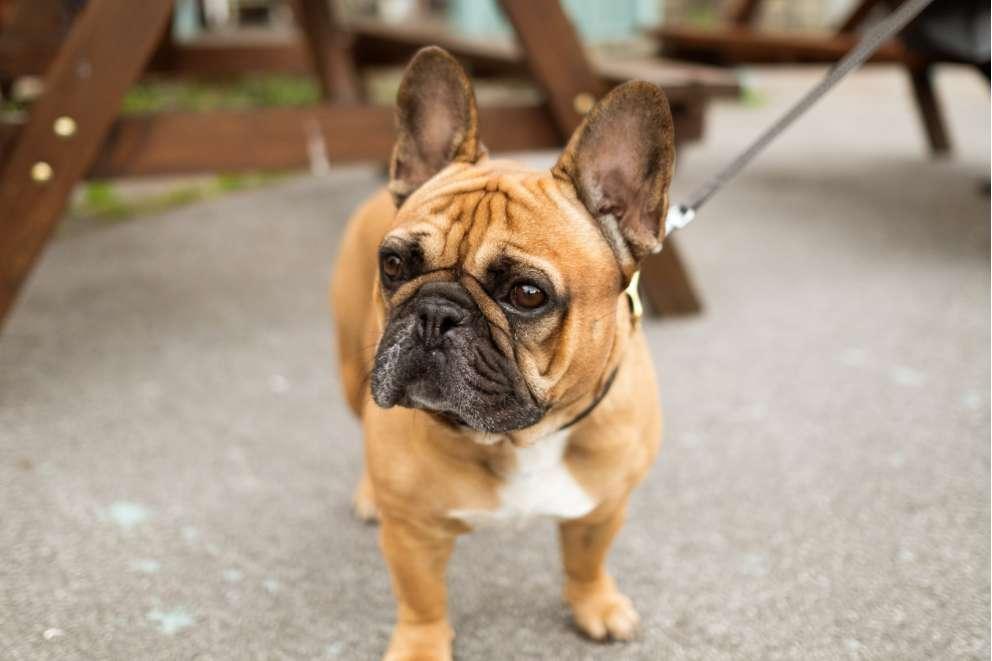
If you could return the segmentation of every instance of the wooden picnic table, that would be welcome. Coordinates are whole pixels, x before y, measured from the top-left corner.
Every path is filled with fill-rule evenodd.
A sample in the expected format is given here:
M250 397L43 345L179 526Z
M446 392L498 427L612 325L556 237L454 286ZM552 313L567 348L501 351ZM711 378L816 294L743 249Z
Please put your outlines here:
M374 64L402 62L423 45L437 44L448 49L477 75L511 75L531 78L545 97L540 103L480 107L482 138L493 151L551 148L562 146L592 104L615 84L634 77L661 84L671 101L677 139L682 144L702 137L704 111L710 97L738 93L734 76L700 65L653 60L589 57L557 0L499 0L515 32L516 42L482 42L458 37L434 26L396 26L363 19L341 24L328 0L294 0L293 5L305 39L280 42L268 38L249 43L220 39L178 44L170 38L171 0L87 0L0 0L15 3L7 26L0 26L0 85L24 75L43 75L44 91L22 120L0 119L0 324L58 221L74 186L86 178L225 170L286 169L307 166L316 147L331 162L386 161L393 142L393 108L366 103L358 71ZM315 72L325 100L313 106L124 115L119 114L125 92L145 73L210 76L293 70ZM683 314L699 310L699 301L670 238L664 251L644 265L643 290L654 313Z
M765 0L730 0L724 3L723 20L720 25L713 27L667 24L652 31L659 44L661 52L675 58L717 65L807 63L835 63L858 43L861 30L873 12L896 7L905 0L857 0L833 32L777 32L759 28L754 24ZM951 148L949 136L933 83L933 69L938 63L959 61L947 55L922 54L909 48L898 37L882 45L868 63L888 63L902 65L908 74L922 123L932 154L936 156L948 153Z

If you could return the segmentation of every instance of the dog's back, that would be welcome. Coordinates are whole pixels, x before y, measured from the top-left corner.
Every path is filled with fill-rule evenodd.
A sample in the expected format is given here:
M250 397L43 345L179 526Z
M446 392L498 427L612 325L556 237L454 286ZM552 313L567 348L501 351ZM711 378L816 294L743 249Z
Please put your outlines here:
M335 313L339 366L342 386L348 403L353 412L360 417L367 397L367 381L376 347L374 308L369 302L374 287L378 245L392 223L395 215L395 209L392 197L385 187L361 207L349 221L334 269L331 285L331 303ZM343 315L336 312L347 309L366 311L360 315Z

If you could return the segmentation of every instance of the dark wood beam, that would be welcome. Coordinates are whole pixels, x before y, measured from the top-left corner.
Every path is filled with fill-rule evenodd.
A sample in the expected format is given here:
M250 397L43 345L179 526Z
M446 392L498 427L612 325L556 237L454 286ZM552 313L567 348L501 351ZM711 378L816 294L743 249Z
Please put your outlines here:
M11 146L4 151L4 161L0 166L0 324L9 312L22 285L57 223L72 189L91 166L120 107L125 91L138 77L166 26L172 3L166 0L90 0L77 18L45 78L43 95L33 104L27 122Z
M394 139L393 108L336 104L302 108L273 108L248 111L219 111L200 113L172 113L119 119L110 134L104 148L88 174L93 177L259 169L297 169L309 165L312 149L323 149L330 163L387 161ZM480 108L480 122L483 140L493 152L557 147L560 141L546 110L541 107Z
M654 32L666 54L675 57L689 57L723 64L764 63L833 63L840 59L858 43L859 35L849 33L816 35L762 32L744 28L708 29L685 26L668 26L660 28ZM920 63L921 59L896 40L882 45L868 62Z
M292 4L299 25L304 35L306 44L325 99L336 102L351 103L359 101L362 96L353 63L350 48L351 36L339 29L333 5L327 0L293 0Z
M534 2L530 0L499 0L503 10L513 27L523 50L528 69L536 82L547 95L550 108L565 140L578 127L591 105L607 91L607 87L596 73L587 57L574 27L568 19L559 2Z
M910 79L916 105L931 152L933 156L942 156L948 154L951 150L951 142L937 94L934 88L932 77L933 69L931 65L921 67L907 67L907 72Z
M86 175L95 178L199 172L303 168L309 164L311 140L320 140L330 163L386 160L394 138L393 110L387 107L335 105L322 105L313 107L256 109L251 111L215 111L200 113L169 113L121 117L114 123L100 152ZM492 152L503 152L561 148L562 140L548 110L542 106L484 106L479 110L482 139ZM680 142L690 142L702 136L703 112L701 105L672 106L676 133ZM22 128L20 124L0 122L0 158Z

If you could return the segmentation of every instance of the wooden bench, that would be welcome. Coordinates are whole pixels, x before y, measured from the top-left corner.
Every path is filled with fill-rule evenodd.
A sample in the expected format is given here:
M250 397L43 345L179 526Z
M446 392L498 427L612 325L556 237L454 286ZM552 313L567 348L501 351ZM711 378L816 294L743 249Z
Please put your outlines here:
M764 0L734 0L725 4L723 25L713 29L679 25L666 25L652 31L664 54L693 61L724 65L799 63L834 63L858 43L858 31L876 8L884 5L893 8L904 0L859 0L833 33L813 34L779 33L756 29L753 24ZM871 59L870 63L892 63L904 66L907 71L932 155L943 155L950 151L950 140L932 81L932 69L935 64L950 60L928 58L912 51L896 39L881 46Z
M539 104L480 107L481 136L494 152L560 147L582 120L582 114L615 83L630 77L646 78L664 86L672 101L676 133L682 143L702 136L704 108L711 95L737 93L733 77L695 65L588 59L575 31L557 1L499 0L520 44L489 44L461 39L429 26L409 29L363 21L341 25L327 0L293 0L304 40L287 42L175 44L170 37L171 0L89 0L78 16L69 15L62 0L17 0L13 19L0 35L0 84L26 74L44 74L44 92L21 122L0 120L0 324L55 226L75 185L84 178L222 170L299 168L308 165L316 148L331 162L386 161L393 139L393 109L366 103L357 70L375 63L404 61L416 48L435 42L447 48L480 75L521 75L532 79L545 97ZM274 70L314 71L320 83L325 101L314 106L233 111L185 112L119 116L125 91L147 71L185 75L225 75ZM700 304L670 239L664 252L648 261L642 281L653 310L664 315L696 312Z

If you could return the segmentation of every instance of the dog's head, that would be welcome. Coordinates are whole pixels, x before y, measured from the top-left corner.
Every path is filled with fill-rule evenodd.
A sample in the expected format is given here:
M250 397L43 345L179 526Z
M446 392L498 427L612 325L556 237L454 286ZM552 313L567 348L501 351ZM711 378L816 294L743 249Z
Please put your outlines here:
M653 85L632 81L613 90L590 111L551 171L533 171L511 163L489 160L479 139L474 94L465 73L451 56L436 47L421 50L409 65L398 94L398 139L392 156L390 189L399 207L395 222L380 245L377 294L383 329L370 382L374 399L380 407L403 406L420 408L480 432L506 433L564 416L589 403L617 363L629 326L624 290L643 257L661 248L674 156L672 120L665 95Z

